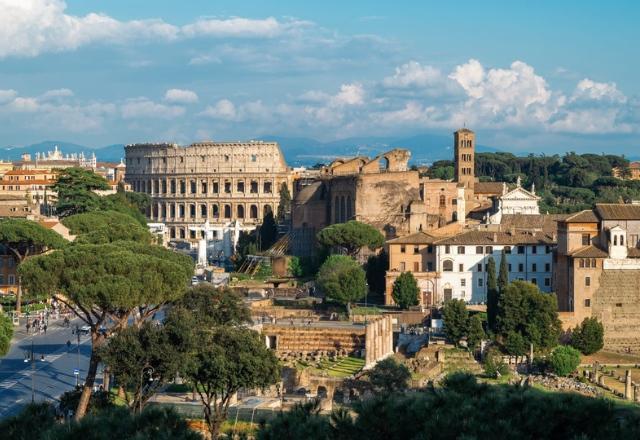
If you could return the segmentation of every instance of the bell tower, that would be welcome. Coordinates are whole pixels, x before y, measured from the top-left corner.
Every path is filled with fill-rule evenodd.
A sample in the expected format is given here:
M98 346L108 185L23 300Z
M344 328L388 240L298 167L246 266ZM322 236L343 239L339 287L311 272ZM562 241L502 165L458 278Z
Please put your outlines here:
M475 133L467 128L463 128L454 132L454 150L455 172L455 179L458 183L463 184L465 188L474 189L475 173L474 169L475 161Z

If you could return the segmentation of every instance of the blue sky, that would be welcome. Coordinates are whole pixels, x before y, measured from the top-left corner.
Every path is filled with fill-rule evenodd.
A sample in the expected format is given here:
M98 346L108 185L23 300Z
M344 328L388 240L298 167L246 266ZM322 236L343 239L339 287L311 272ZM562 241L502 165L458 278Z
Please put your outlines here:
M409 136L425 133L449 133L465 123L477 131L480 143L515 151L551 152L570 150L635 154L640 123L640 88L636 73L638 69L636 23L640 10L637 2L555 1L476 1L312 2L284 1L0 0L0 145L23 145L51 138L95 146L142 141L173 141L182 143L206 139L242 139L267 135L314 138L324 140L368 136Z

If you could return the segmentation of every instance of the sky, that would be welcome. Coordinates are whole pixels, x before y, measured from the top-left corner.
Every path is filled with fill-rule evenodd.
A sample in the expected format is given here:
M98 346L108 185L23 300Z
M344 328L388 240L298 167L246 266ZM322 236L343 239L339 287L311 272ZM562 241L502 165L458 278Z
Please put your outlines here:
M200 140L235 140L267 136L304 137L327 141L355 137L407 137L426 133L447 134L464 125L476 131L479 143L515 152L551 153L568 151L640 154L640 89L636 23L640 15L640 1L402 1L384 2L327 0L322 2L279 1L57 0L0 0L0 145L26 145L44 140L60 140L92 146L149 141L188 143Z

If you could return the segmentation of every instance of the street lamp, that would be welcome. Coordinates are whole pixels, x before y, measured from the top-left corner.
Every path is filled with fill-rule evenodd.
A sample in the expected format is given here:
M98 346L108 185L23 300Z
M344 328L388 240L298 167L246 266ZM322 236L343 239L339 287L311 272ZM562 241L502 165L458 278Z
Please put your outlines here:
M148 383L154 382L153 375L155 373L155 369L151 366L149 364L145 364L141 371L140 376L140 392L138 404L138 412L141 413L142 411L142 402L145 389L145 381L144 383L145 372L149 377Z

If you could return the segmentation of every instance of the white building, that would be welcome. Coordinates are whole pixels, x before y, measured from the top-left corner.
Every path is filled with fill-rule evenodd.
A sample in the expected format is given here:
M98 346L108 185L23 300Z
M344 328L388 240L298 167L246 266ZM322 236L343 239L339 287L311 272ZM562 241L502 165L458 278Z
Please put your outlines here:
M516 188L510 191L506 191L506 184L504 193L500 196L494 199L494 205L486 223L493 224L500 224L502 220L502 215L540 215L538 202L539 203L540 197L535 194L535 187L533 184L530 191L525 190L521 185L521 181L518 177Z
M436 284L437 302L453 299L462 299L468 302L486 302L487 292L487 260L492 256L496 264L496 276L498 275L501 259L501 253L504 248L507 260L509 275L509 281L522 280L534 283L544 292L552 292L553 249L555 242L553 235L540 231L522 231L498 232L474 230L436 241L433 245L435 250L436 270L439 276Z

